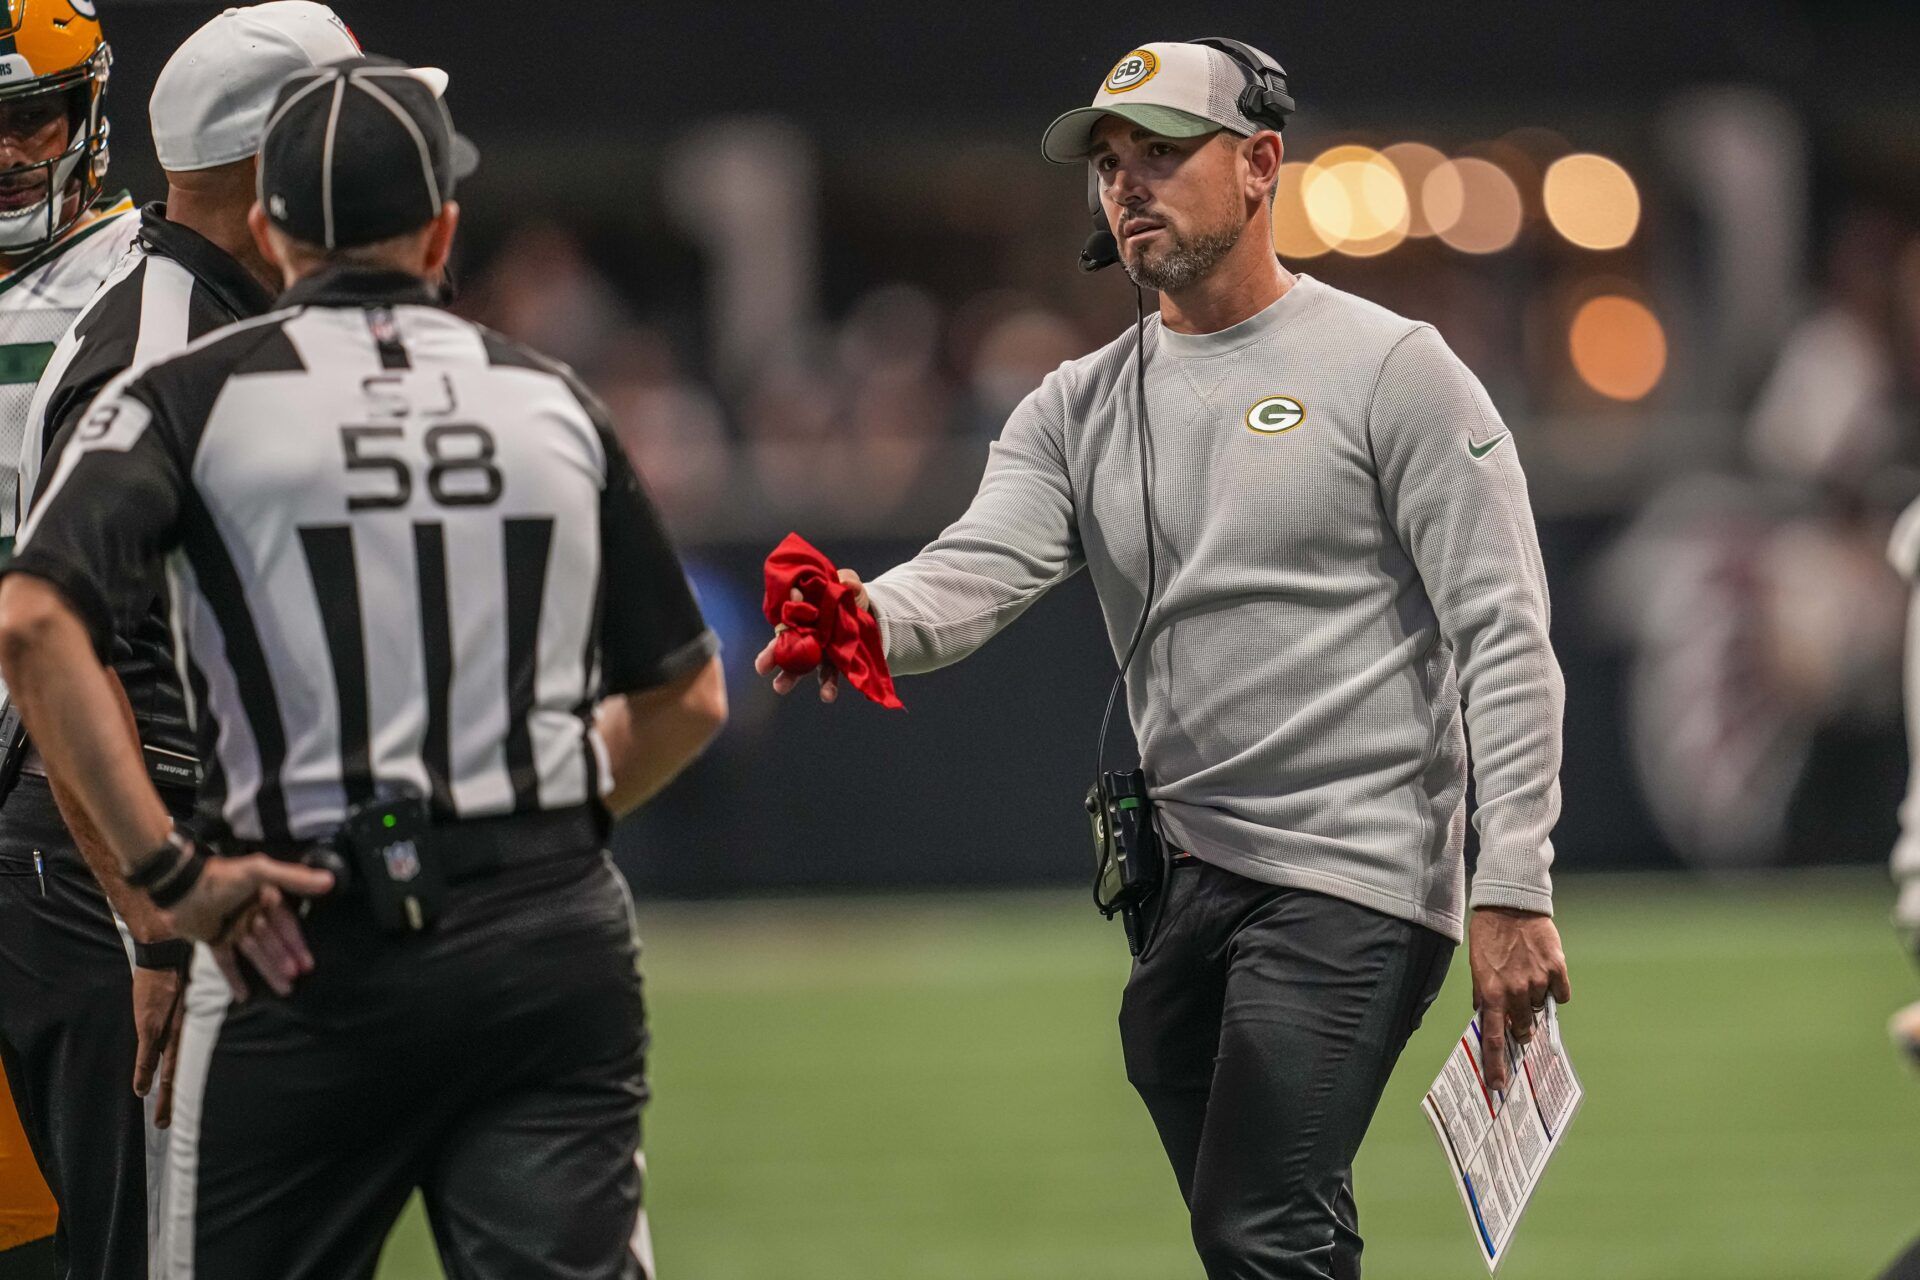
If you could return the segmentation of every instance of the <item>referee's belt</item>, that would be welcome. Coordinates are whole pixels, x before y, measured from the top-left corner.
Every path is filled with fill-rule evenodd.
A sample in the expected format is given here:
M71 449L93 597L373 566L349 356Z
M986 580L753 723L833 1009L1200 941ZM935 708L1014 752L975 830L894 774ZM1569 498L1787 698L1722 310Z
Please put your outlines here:
M158 787L191 792L198 787L200 780L200 767L196 758L148 744L142 744L143 763L151 781ZM20 767L22 773L43 778L47 777L46 763L37 746L29 738L24 746L25 754Z
M448 883L462 882L537 863L550 863L574 854L597 852L604 844L607 827L599 806L582 805L569 808L436 823L428 828L426 856L432 859ZM239 842L241 852L259 852L283 861L302 861L318 850L338 848L340 841L335 837L289 842Z

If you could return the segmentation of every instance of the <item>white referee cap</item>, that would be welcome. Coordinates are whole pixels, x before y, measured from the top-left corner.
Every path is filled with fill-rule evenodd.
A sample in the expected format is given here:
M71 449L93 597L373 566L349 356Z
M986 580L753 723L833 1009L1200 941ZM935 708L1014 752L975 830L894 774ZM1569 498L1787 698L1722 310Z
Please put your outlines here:
M1106 116L1117 116L1163 137L1195 137L1224 129L1247 137L1268 127L1246 117L1237 102L1247 82L1247 72L1222 50L1193 43L1156 41L1129 52L1112 68L1089 106L1068 111L1054 120L1043 135L1042 152L1049 161L1066 164L1086 160L1098 122Z
M306 0L273 0L267 3L226 9L189 36L161 70L149 105L156 154L163 168L175 172L202 170L242 160L257 154L277 91L293 74L361 55L361 46L341 18L327 5ZM421 76L438 95L445 90L446 75L436 71Z

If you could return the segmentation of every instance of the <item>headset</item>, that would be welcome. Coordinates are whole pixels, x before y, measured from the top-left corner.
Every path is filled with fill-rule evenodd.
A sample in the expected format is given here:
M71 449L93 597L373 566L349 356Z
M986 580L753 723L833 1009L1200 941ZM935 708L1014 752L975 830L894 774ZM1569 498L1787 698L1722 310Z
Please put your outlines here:
M1157 570L1149 454L1150 436L1145 389L1145 292L1136 284L1135 379L1147 576L1141 610L1107 699L1096 746L1095 784L1086 801L1093 816L1098 858L1092 898L1103 916L1124 915L1130 948L1136 956L1143 953L1157 929L1172 852L1162 844L1157 868L1142 868L1127 857L1139 848L1116 833L1126 815L1138 824L1142 807L1149 807L1141 771L1134 771L1135 781L1123 796L1114 789L1126 785L1126 775L1109 775L1104 768L1112 716L1143 638L1157 590ZM1245 75L1246 81L1234 104L1242 116L1256 124L1281 132L1296 108L1283 68L1275 59L1250 45L1224 37L1201 37L1184 42L1223 52ZM1089 168L1086 202L1095 227L1078 259L1083 272L1094 273L1120 262L1121 254L1102 207L1098 176ZM1156 843L1149 811L1143 822L1149 848ZM1149 898L1153 903L1153 920L1144 921L1139 914Z

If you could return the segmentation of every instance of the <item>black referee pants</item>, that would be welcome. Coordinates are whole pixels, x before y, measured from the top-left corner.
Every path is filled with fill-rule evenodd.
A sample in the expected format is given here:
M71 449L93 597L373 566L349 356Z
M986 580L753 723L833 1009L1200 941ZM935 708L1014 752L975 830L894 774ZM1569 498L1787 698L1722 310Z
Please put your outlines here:
M0 1054L28 1142L61 1212L54 1246L59 1275L77 1280L146 1280L148 1273L147 1147L143 1102L131 1091L136 1052L130 964L105 896L75 848L44 778L24 774L0 806Z
M1189 1208L1194 1240L1210 1280L1358 1280L1361 1249L1350 1168L1395 1061L1442 985L1454 945L1439 933L1323 894L1262 884L1203 862L1175 866L1157 933L1147 953L1135 962L1119 1019L1128 1075L1150 1110Z
M366 904L352 896L316 904L305 926L317 966L285 1000L266 993L224 1008L205 997L220 980L206 951L198 957L177 1084L168 1230L172 1280L331 1280L373 1276L382 1244L413 1189L422 1190L444 1269L451 1280L647 1280L638 1149L646 1038L636 939L625 884L603 852L515 868L453 887L446 913L428 933L396 939L377 932Z

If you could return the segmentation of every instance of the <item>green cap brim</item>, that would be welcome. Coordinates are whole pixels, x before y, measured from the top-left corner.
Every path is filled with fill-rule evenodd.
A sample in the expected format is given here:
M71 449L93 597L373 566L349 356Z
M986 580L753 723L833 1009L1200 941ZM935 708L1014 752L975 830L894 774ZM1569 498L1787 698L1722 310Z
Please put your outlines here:
M1043 136L1042 151L1046 159L1055 163L1070 164L1085 160L1091 148L1093 134L1101 118L1113 116L1126 120L1159 136L1177 138L1195 137L1221 130L1224 125L1176 108L1146 103L1133 103L1078 108L1062 114L1049 125Z

